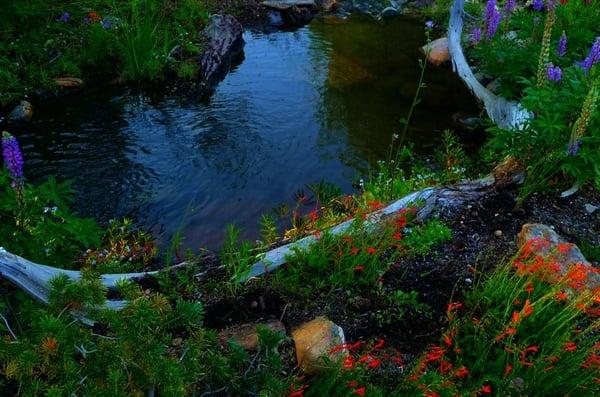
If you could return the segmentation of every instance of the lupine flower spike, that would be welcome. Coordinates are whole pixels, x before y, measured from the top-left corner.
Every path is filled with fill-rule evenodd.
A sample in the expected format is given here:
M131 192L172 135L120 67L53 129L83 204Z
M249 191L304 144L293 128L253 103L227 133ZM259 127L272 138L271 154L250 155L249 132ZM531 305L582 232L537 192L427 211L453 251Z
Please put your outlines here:
M574 156L578 154L581 144L581 139L587 128L597 104L600 93L599 90L598 83L596 82L592 84L592 85L584 101L581 113L579 117L574 124L573 127L569 144L567 151L567 155Z
M549 81L559 82L562 78L562 71L560 67L558 66L554 66L551 62L547 67L547 77Z
M552 30L556 19L556 15L555 10L553 6L553 2L549 0L548 5L548 11L545 23L544 31L542 41L542 45L540 53L538 62L537 79L537 86L540 87L544 86L546 79L546 68L549 62L550 50L550 43L552 34Z
M567 37L565 31L563 31L558 43L557 54L559 57L563 57L566 55L567 49Z
M544 4L543 0L534 0L533 3L533 9L536 11L542 11Z
M486 23L486 36L487 40L491 40L495 34L497 30L500 23L502 17L500 12L496 8L496 0L487 0L485 19Z
M585 73L588 74L592 67L600 61L600 37L597 37L596 40L592 46L588 55L583 61L578 64L583 68Z
M17 188L22 186L24 177L23 174L23 159L19 144L15 137L5 131L2 134L2 151L4 163L13 182L13 187Z

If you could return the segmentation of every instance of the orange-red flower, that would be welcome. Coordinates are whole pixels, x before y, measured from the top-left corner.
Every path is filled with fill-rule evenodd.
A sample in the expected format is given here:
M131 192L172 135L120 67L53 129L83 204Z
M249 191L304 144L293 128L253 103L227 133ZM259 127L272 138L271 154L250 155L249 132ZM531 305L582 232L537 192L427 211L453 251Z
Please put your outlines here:
M55 354L58 349L58 342L56 338L49 336L50 337L45 337L42 341L40 347L43 353L48 354Z
M523 308L523 313L524 317L526 317L532 314L534 310L530 303L530 301L531 300L527 299Z
M362 387L355 389L353 393L360 396L364 396L366 392L366 388L365 387Z
M372 247L367 247L367 249L366 249L368 253L372 255L376 253L376 248Z
M373 345L373 349L378 349L382 348L385 342L383 339L378 339L376 343Z
M503 375L505 377L509 375L512 371L513 370L513 366L511 364L507 364L505 367Z
M365 270L365 266L363 265L357 265L354 267L354 271L357 272L361 272Z
M354 368L355 362L354 364L354 360L352 356L349 355L344 359L343 364L343 368L348 369L350 369Z
M488 394L492 393L492 389L491 386L487 385L483 385L479 391L484 394Z
M455 376L456 376L460 378L466 377L469 373L468 369L464 366L462 366L456 370Z
M577 346L574 342L570 341L567 341L565 344L564 350L568 352L573 352L577 350Z

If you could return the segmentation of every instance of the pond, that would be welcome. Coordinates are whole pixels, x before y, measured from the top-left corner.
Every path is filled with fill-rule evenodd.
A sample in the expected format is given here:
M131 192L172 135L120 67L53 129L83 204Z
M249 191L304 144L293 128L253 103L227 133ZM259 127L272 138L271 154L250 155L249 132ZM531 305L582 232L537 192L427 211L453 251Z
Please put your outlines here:
M295 192L323 179L335 183L348 193L353 191L353 184L375 160L384 159L393 134L401 129L400 119L406 116L417 87L419 54L417 48L426 42L422 24L406 18L395 18L378 22L366 17L355 16L345 21L331 18L317 19L304 28L287 32L264 33L247 31L244 60L230 72L208 101L200 103L187 101L179 97L120 88L102 90L68 98L38 111L34 126L19 137L24 147L27 177L34 180L53 174L74 180L80 213L104 221L115 217L130 216L141 226L152 231L164 246L175 231L182 231L187 248L218 248L222 241L226 224L233 223L242 227L246 238L258 238L260 215L283 203L293 204ZM444 129L451 127L451 114L476 110L473 100L449 69L430 67L426 75L427 88L417 109L407 137L421 155L432 154Z

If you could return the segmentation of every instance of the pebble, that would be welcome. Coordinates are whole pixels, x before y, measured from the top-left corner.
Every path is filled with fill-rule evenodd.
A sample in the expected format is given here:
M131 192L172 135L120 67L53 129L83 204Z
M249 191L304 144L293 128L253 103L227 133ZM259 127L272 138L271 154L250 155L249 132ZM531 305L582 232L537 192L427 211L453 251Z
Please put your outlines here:
M256 309L258 306L258 302L254 300L253 300L250 305L250 306L252 309Z
M599 207L596 206L588 203L584 205L585 209L585 211L589 214L593 214Z
M494 233L495 236L498 237L502 236L503 232L500 230L496 230Z

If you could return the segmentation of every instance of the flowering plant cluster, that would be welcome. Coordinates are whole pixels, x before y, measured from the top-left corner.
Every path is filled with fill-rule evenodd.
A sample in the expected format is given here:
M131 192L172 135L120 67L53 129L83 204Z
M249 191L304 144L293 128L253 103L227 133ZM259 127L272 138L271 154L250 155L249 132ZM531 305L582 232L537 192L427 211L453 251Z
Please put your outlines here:
M483 25L494 32L483 40L476 41L472 54L478 62L478 67L494 79L499 94L520 102L522 106L531 112L532 118L518 131L502 130L496 127L491 128L492 138L486 146L488 158L494 162L508 154L521 160L528 166L525 195L532 191L552 185L567 188L566 183L581 185L590 182L600 186L600 171L597 166L600 162L599 150L600 112L598 105L598 92L600 84L600 39L596 24L600 17L600 5L597 0L535 1L530 9L519 3L506 1L502 8L493 0L488 0ZM559 174L568 177L558 179ZM501 15L498 23L496 15Z
M598 332L600 309L599 271L588 264L571 262L573 244L559 243L555 249L549 240L534 238L526 243L514 259L506 266L498 270L468 297L464 303L453 302L448 305L449 326L442 336L441 343L429 349L416 364L409 378L413 388L429 396L451 396L459 393L505 395L596 395L600 390L600 340ZM567 269L565 263L572 263Z

